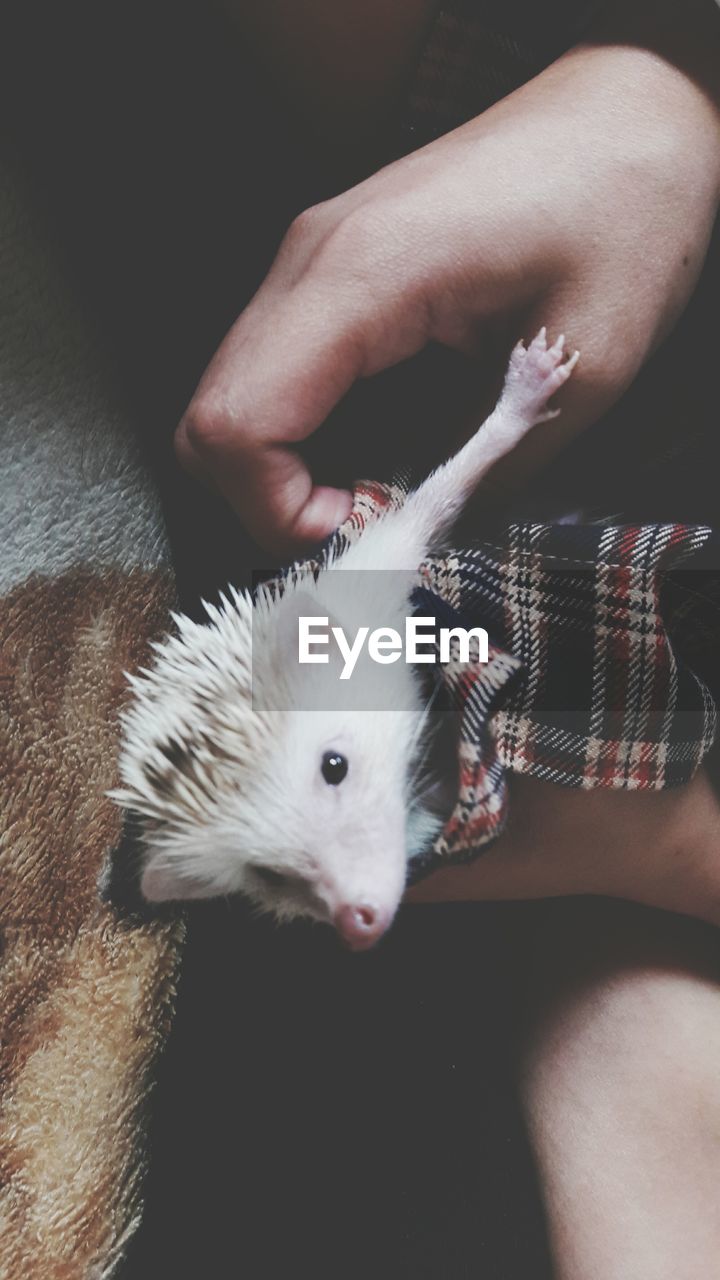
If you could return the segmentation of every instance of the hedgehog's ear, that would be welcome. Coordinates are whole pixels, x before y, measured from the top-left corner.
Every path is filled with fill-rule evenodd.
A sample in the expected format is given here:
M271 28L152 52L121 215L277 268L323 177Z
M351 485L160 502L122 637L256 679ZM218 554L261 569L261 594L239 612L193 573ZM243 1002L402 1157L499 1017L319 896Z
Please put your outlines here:
M140 877L140 890L146 901L154 903L191 900L216 896L217 892L206 881L178 875L176 870L151 855Z

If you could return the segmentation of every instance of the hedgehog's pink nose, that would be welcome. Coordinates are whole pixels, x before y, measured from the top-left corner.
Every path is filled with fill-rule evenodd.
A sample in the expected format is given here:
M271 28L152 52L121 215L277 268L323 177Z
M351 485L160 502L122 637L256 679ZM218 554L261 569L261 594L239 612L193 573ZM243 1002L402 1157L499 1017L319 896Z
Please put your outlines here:
M367 949L373 946L385 932L390 921L388 914L371 904L364 903L356 905L346 905L339 909L334 918L335 927L343 942L352 950L357 951Z

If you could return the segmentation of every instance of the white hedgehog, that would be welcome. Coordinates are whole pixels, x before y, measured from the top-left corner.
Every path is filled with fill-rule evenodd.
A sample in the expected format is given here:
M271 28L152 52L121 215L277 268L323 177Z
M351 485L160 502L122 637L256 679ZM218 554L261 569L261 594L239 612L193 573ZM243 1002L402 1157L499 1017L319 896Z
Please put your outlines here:
M484 473L535 424L555 415L546 402L570 375L579 354L565 360L563 337L548 348L544 329L529 347L515 347L497 408L458 454L431 474L400 508L388 510L352 545L315 576L300 573L289 579L281 596L266 588L252 596L232 590L220 608L206 606L210 624L200 625L174 614L177 633L155 647L154 666L130 678L134 697L122 717L121 788L110 794L140 818L143 839L142 894L150 901L201 898L240 892L281 920L301 916L333 924L346 944L357 950L373 945L390 926L405 888L408 860L430 847L444 820L436 796L417 785L428 752L429 715L414 666L397 662L389 685L386 669L362 658L346 686L337 682L337 668L299 665L297 640L299 616L326 617L350 636L373 619L402 631L419 565L430 552L437 552Z

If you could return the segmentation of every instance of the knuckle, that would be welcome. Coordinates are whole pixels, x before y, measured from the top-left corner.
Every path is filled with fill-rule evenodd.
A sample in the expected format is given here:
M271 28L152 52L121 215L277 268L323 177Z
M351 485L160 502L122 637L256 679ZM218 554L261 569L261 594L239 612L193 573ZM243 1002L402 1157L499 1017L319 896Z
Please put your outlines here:
M326 243L328 255L349 265L365 262L373 257L377 250L381 235L385 236L387 228L383 218L375 208L363 205L348 212L336 224L328 236Z
M332 289L334 296L342 297L350 308L361 307L366 314L377 312L387 298L392 282L399 282L407 273L403 271L402 260L394 236L390 234L380 212L373 207L359 207L348 212L336 223L316 249L312 261L312 269L318 282L326 289Z
M302 210L292 221L284 237L283 246L286 251L295 252L303 248L312 246L324 237L332 227L337 219L333 210L334 202L328 201L319 203Z
M281 255L284 265L297 275L311 272L337 286L350 283L355 287L361 287L368 273L376 275L379 270L395 273L406 259L409 245L413 246L412 226L408 227L407 212L401 202L375 198L350 207L341 196L304 210L291 224L282 246Z
M175 448L182 460L203 459L211 457L226 437L230 426L229 416L226 407L214 396L201 396L194 399L183 418L175 438Z

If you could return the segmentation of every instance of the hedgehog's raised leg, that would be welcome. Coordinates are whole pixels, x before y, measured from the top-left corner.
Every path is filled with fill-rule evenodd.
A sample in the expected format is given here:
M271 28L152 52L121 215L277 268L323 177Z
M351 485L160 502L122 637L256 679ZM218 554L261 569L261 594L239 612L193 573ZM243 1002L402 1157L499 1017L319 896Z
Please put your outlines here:
M579 357L578 351L566 360L564 336L559 337L553 346L548 346L544 327L528 348L521 341L512 353L503 389L496 408L475 434L456 455L430 475L409 498L404 509L411 518L420 518L427 547L432 546L452 525L484 475L497 460L512 449L533 426L556 416L559 411L547 409L548 401L569 377Z

